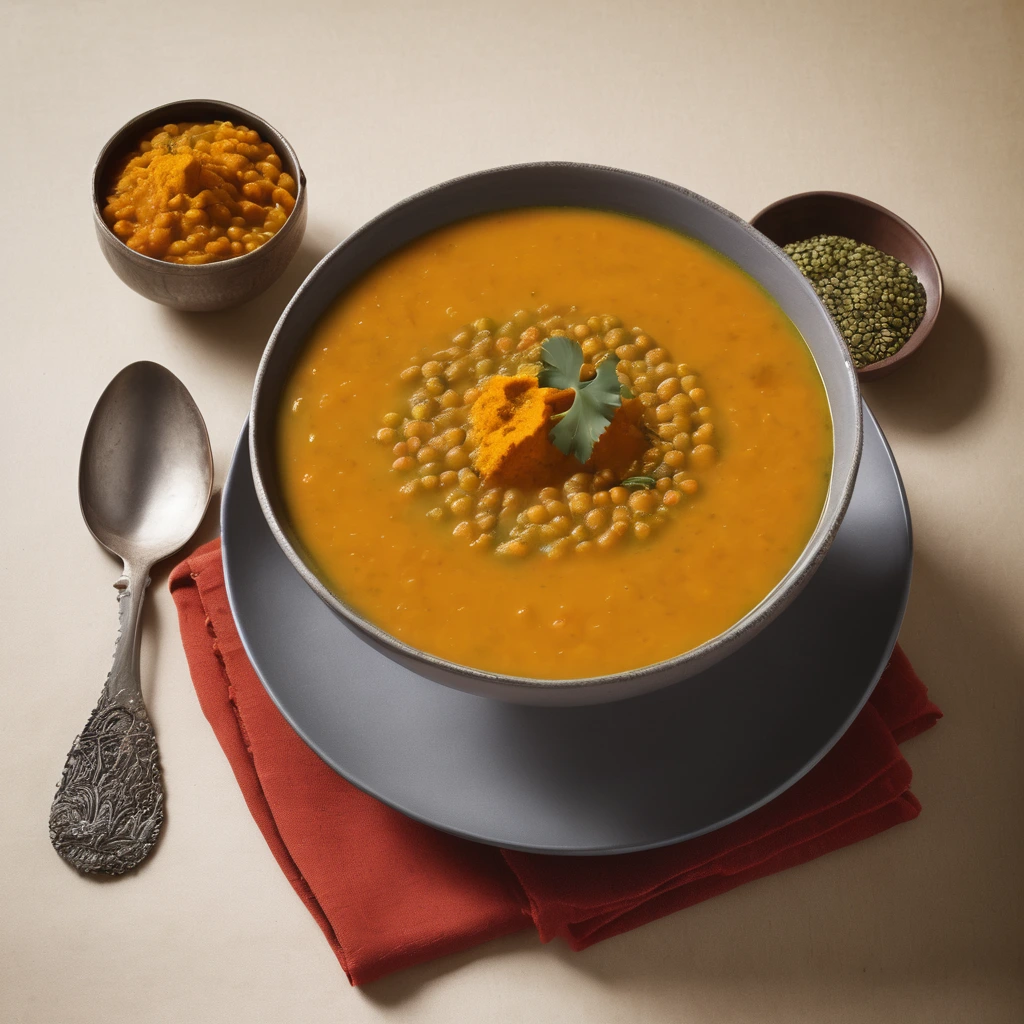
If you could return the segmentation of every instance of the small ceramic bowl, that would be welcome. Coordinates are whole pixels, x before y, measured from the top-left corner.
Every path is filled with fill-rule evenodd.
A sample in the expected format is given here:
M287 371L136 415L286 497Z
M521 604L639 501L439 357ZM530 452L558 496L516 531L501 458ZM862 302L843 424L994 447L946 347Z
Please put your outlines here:
M295 153L285 137L256 114L231 104L205 98L169 103L144 112L123 125L103 147L93 171L93 218L99 244L109 265L128 286L151 300L182 310L207 311L232 307L256 296L280 276L297 251L306 227L306 180ZM144 133L165 124L191 121L203 123L225 119L257 131L263 140L272 144L285 169L298 183L295 206L283 226L269 241L250 253L210 264L192 265L170 263L135 252L114 235L102 217L114 165L127 154L136 149Z
M846 193L817 191L797 194L779 200L759 212L749 223L780 246L822 234L841 235L872 246L898 259L909 266L923 286L926 296L926 309L922 320L902 348L893 355L857 370L858 379L863 382L880 378L891 372L921 346L936 320L941 303L943 287L941 270L932 250L917 231L894 213L868 200Z

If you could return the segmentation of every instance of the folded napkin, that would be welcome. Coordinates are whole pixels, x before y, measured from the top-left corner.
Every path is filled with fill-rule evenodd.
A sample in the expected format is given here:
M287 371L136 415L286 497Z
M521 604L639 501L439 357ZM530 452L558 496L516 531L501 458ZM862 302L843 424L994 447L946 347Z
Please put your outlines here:
M407 818L350 785L316 756L292 730L263 689L243 649L228 606L218 540L202 547L175 568L170 580L189 666L199 701L229 761L250 810L283 871L323 931L352 984L359 985L394 971L534 925L544 942L560 935L576 950L731 889L743 883L804 862L916 817L921 806L909 790L912 772L896 745L933 725L942 716L898 646L868 704L832 751L805 777L766 806L715 832L668 848L618 856L564 857L506 851L451 836Z

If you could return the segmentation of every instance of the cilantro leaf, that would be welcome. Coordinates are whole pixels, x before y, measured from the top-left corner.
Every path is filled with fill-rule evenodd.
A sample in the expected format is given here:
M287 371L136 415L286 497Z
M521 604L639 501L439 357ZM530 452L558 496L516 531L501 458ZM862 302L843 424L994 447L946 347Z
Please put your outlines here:
M622 399L616 368L619 358L610 353L597 368L596 376L589 381L580 381L579 376L584 359L580 345L569 338L556 336L547 338L542 345L542 369L538 379L539 386L575 390L573 403L567 412L561 415L549 435L553 444L564 454L575 456L579 462L585 463L590 459L594 445L609 425Z
M542 387L552 387L560 389L577 389L580 385L580 371L584 362L583 350L578 343L564 336L552 336L545 339L541 347L542 360L543 366L538 378L538 384Z

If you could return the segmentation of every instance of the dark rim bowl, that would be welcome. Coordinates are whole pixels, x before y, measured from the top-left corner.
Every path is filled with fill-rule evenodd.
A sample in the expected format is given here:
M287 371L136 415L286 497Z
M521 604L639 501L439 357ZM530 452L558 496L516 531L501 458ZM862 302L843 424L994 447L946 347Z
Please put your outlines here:
M825 554L839 526L852 493L861 449L861 406L857 378L846 346L811 286L781 250L743 220L677 185L623 170L571 163L537 163L500 168L457 178L408 198L360 228L320 262L296 293L276 325L257 371L250 416L250 450L255 484L261 508L278 543L303 579L350 627L385 654L423 676L478 695L531 704L589 704L632 697L674 683L704 669L745 643L780 613L807 582ZM494 673L460 665L406 645L361 616L324 585L291 528L278 480L276 457L276 422L283 389L314 325L333 300L381 259L430 231L473 216L506 209L538 206L572 206L616 211L648 220L703 241L746 271L774 297L807 341L825 386L833 421L834 453L828 498L814 533L788 573L760 604L722 634L673 659L618 674L567 680L547 680Z
M125 284L149 299L181 310L204 311L223 309L245 302L263 291L280 276L297 251L303 236L307 219L306 180L294 150L282 134L257 115L233 104L207 99L189 99L165 104L144 112L123 125L104 146L97 159L92 178L93 218L99 244L108 263ZM136 148L143 134L170 122L228 120L257 131L263 140L272 144L282 162L282 166L297 182L296 202L283 227L268 241L251 253L208 264L190 265L169 263L133 251L114 234L101 216L114 163Z
M779 200L759 212L749 223L780 246L821 234L841 235L872 246L898 259L909 266L923 286L926 296L926 311L920 323L900 350L893 355L856 370L861 382L878 379L890 373L920 348L937 318L941 304L943 288L942 274L935 255L925 240L911 225L884 207L852 194L826 191L816 191L797 194Z

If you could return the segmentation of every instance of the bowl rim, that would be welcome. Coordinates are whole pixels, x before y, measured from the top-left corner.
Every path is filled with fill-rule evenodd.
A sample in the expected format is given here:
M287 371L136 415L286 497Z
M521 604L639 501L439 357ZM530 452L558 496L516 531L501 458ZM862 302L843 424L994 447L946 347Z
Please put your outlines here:
M771 620L767 610L779 604L779 611L793 599L823 559L845 516L853 491L862 452L863 426L859 383L849 350L810 283L777 245L741 217L683 186L650 175L609 166L571 161L538 161L499 166L450 178L401 199L360 226L326 254L309 273L281 313L268 340L255 376L249 413L249 450L255 488L262 512L275 539L301 577L328 606L382 647L446 677L470 678L492 692L494 687L523 693L545 691L579 692L663 675L671 667L699 660L706 668L732 651L734 633L747 632L752 636ZM824 314L832 339L839 350L855 409L853 447L854 451L849 470L839 489L837 511L828 529L810 546L821 523L820 517L806 544L782 578L755 606L724 630L699 645L676 656L631 669L595 676L557 679L512 675L461 664L409 645L367 619L332 592L299 553L276 514L263 480L264 469L257 442L258 408L271 359L289 315L327 264L343 249L348 248L407 207L465 183L510 173L553 168L609 174L639 180L677 192L684 200L698 202L728 219L795 273L794 284L804 290ZM831 498L831 482L822 507L822 516ZM674 679L650 686L669 685ZM835 441L833 437L833 467L835 459Z
M265 255L296 220L294 214L306 200L306 177L293 147L282 133L262 117L238 105L225 101L197 97L160 104L133 117L112 134L99 152L92 170L92 200L94 224L120 245L126 259L147 271L174 276L211 276L223 272L226 267L237 268L253 258ZM282 150L295 169L296 190L295 203L284 224L268 241L251 252L210 263L194 265L170 263L132 250L114 234L102 216L102 191L100 177L113 153L132 135L136 138L155 125L169 123L167 119L161 120L157 115L195 106L209 106L231 114L232 118L223 118L238 123L244 119L267 141L272 142L280 157Z
M852 193L830 190L812 190L785 196L767 205L751 218L750 222L757 230L757 221L764 216L784 207L819 198L834 198L848 201L883 215L919 244L934 271L936 282L933 296L926 291L927 304L924 316L909 338L899 350L892 355L857 369L858 377L862 380L869 380L877 376L883 376L899 362L913 354L927 338L937 318L944 292L944 283L941 267L931 247L923 236L910 224L896 213L873 201Z

